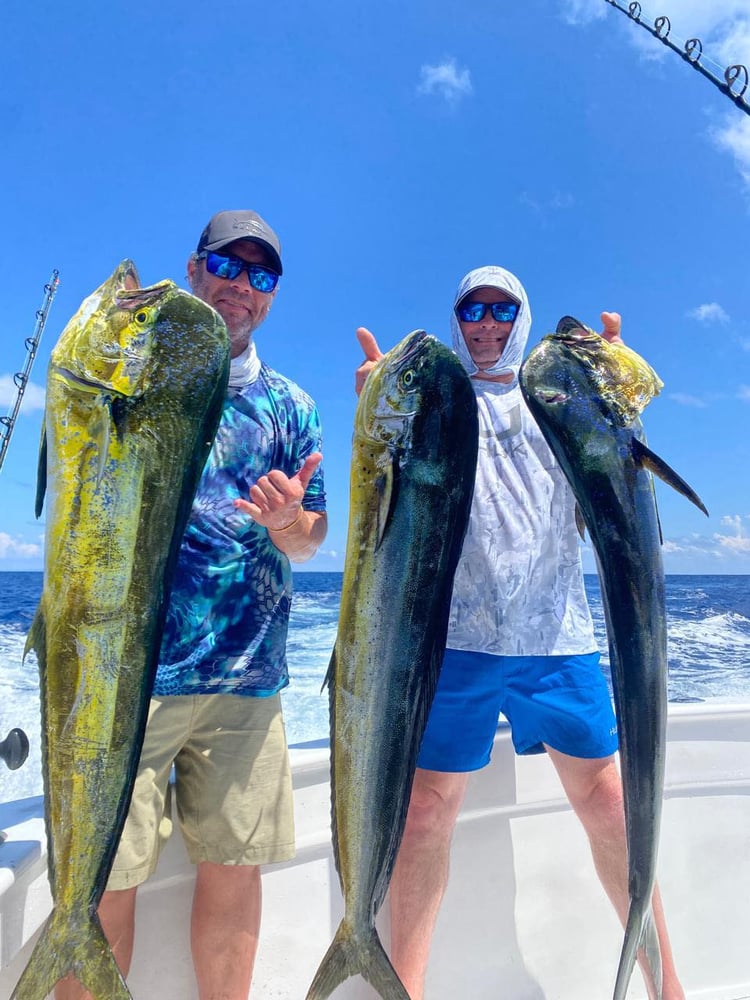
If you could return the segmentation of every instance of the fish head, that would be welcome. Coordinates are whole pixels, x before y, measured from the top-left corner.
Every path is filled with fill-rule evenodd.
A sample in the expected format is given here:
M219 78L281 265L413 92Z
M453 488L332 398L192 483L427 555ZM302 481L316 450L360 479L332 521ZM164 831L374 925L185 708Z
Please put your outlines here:
M626 427L634 423L650 400L659 393L663 384L655 372L642 357L622 343L611 343L593 331L569 317L563 317L555 333L547 336L531 351L522 368L521 384L524 395L538 422L550 426L555 425L560 433L566 423L580 423L585 412L589 411L589 420L602 420L614 428Z
M610 342L568 315L559 320L555 334L551 336L560 340L588 372L592 388L611 409L616 419L623 425L629 424L639 416L645 407L663 389L663 383L651 366L638 354L622 342Z
M581 428L591 424L591 409L599 411L599 401L591 392L590 372L561 337L551 335L545 337L531 351L522 365L519 375L521 389L528 406L546 438L566 441L580 437ZM600 415L597 411L595 423L599 423Z
M416 505L430 510L430 519L444 517L453 524L451 511L464 510L467 516L474 482L478 444L477 403L471 380L458 356L436 338L419 329L411 333L380 359L368 376L359 398L355 419L351 487L352 504L355 520L362 515L371 527L375 550L380 546L387 535L399 498L408 494Z
M155 331L163 304L178 287L170 280L141 289L133 261L124 260L106 281L85 299L60 336L51 354L51 371L84 391L97 392L103 391L126 398L137 397L144 392L147 384Z
M381 359L369 375L361 394L355 417L355 437L386 445L391 451L411 449L416 425L428 420L451 423L465 415L473 419L476 405L470 381L455 353L433 336L420 329L409 334Z
M187 388L208 381L223 381L222 396L225 389L229 368L230 339L225 322L215 309L197 296L169 282L167 288L153 301L152 306L148 368L154 373L159 372L159 381L173 384L178 382ZM153 289L123 291L118 300L123 307L130 308ZM135 320L142 305L135 305Z
M411 333L384 355L370 373L361 392L355 416L355 437L387 445L393 448L408 446L413 418L420 408L421 389L420 370L424 367L425 353L424 347L428 337L425 331L419 330Z

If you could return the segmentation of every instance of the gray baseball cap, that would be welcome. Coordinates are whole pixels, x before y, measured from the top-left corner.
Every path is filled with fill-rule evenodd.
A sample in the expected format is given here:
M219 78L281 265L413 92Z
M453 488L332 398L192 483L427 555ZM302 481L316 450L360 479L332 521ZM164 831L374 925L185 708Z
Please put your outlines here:
M281 260L281 249L279 240L276 234L258 214L250 210L239 210L235 211L222 211L214 215L202 232L197 247L197 252L217 250L239 239L246 239L259 245L268 253L270 266L281 275L283 272Z

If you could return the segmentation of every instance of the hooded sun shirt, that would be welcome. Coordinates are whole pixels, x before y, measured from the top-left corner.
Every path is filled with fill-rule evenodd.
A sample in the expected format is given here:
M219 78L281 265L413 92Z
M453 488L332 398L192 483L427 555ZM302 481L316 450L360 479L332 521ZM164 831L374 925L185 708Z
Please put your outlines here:
M493 287L519 301L520 308L501 357L486 374L513 374L511 382L493 382L472 378L479 414L479 449L475 487L469 524L455 578L448 636L448 647L512 656L580 654L596 651L591 617L585 595L578 535L575 523L575 499L568 484L523 399L517 378L531 327L531 314L525 289L515 275L495 265L472 270L459 285L451 317L453 347L470 376L479 372L467 348L454 308L470 292L480 287Z

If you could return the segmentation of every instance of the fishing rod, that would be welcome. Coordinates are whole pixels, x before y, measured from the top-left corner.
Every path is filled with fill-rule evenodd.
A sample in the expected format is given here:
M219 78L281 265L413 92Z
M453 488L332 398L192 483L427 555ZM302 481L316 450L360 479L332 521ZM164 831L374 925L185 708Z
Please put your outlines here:
M619 10L645 29L706 77L740 109L750 116L750 104L747 96L750 79L747 67L741 64L733 64L724 69L723 80L709 71L701 61L703 54L703 44L699 38L693 37L684 42L683 50L670 40L671 23L668 17L664 15L658 17L653 21L653 26L643 19L641 3L632 1L626 8L616 0L605 0L605 2Z
M54 268L49 282L44 287L45 294L42 307L37 310L35 328L32 336L26 339L25 344L27 351L27 357L23 370L12 377L17 389L17 394L12 409L7 416L0 418L0 470L4 461L34 360L37 352L52 301L59 285L59 271Z

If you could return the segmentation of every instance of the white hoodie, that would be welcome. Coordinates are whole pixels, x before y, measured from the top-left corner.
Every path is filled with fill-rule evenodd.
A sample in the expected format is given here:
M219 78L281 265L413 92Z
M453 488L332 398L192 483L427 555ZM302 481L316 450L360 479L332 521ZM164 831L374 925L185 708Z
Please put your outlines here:
M455 578L447 646L502 655L545 655L590 653L597 649L585 594L572 491L523 400L517 378L531 326L531 315L525 290L516 276L494 265L471 271L459 285L451 319L453 347L470 376L479 370L472 361L455 314L455 306L474 288L489 286L504 291L520 302L519 312L502 355L488 374L513 373L510 384L472 379L479 412L479 454L470 521Z

